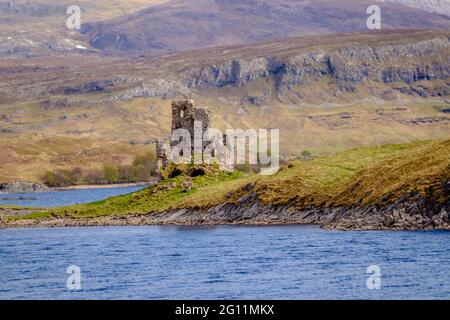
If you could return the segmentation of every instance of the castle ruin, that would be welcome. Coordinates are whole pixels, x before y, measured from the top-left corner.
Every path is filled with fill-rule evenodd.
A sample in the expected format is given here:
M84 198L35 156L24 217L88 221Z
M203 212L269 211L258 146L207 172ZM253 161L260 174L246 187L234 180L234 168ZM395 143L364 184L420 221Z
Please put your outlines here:
M201 122L202 126L202 138L206 131L210 128L211 122L209 110L206 108L195 108L193 100L186 100L184 101L173 101L171 108L172 113L171 136L177 129L184 129L188 131L193 140L195 136L195 122ZM169 138L156 141L156 153L158 161L158 167L159 169L167 167L172 160L171 157L171 151L173 147L177 145L180 141L173 141ZM185 156L190 157L191 162L194 162L194 157L200 156L201 158L204 150L210 142L202 140L202 147L201 154L197 155L194 149L194 143L191 143L191 155L182 155ZM225 163L219 163L223 169L231 170L233 169L225 165ZM201 161L203 164L203 157Z

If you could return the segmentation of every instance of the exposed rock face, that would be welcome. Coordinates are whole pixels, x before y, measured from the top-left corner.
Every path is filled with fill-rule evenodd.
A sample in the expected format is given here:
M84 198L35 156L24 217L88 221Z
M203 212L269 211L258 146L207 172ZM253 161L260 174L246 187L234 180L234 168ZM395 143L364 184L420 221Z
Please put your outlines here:
M176 81L161 79L153 79L149 81L145 84L139 84L129 89L127 89L111 97L111 100L129 100L141 97L145 98L150 97L154 97L173 98L178 94L186 92L187 88Z
M436 35L429 39L420 41L412 38L410 42L397 44L395 40L378 41L347 41L343 44L308 47L300 46L294 50L296 44L288 42L271 44L279 50L270 49L268 53L254 54L244 57L239 54L218 60L214 63L193 61L190 65L181 67L180 72L169 71L164 73L164 79L160 76L153 78L147 75L131 76L119 76L56 88L50 93L70 95L102 93L106 101L129 100L139 97L155 97L172 98L178 95L188 97L197 91L212 88L234 87L238 88L248 86L261 79L270 80L274 87L266 85L258 96L247 97L247 103L259 106L267 104L273 94L279 98L294 92L324 80L329 80L327 94L331 96L358 92L361 85L375 83L383 84L401 94L425 97L444 97L450 95L450 36ZM379 98L386 99L382 94L377 94ZM284 50L283 46L288 46L290 50ZM441 81L439 86L432 82ZM430 81L431 85L423 84Z
M300 210L290 206L282 206L264 205L258 199L256 193L251 191L243 196L235 203L227 203L205 210L196 210L184 209L176 211L153 215L154 223L163 224L289 224L320 224L327 228L338 229L378 230L389 229L415 230L428 229L441 229L450 230L450 182L447 182L443 194L429 193L426 197L417 193L407 194L396 202L384 205L380 204L366 207L355 206L351 207L335 207L319 208L313 207ZM441 197L446 200L443 203L439 201Z
M37 220L21 220L6 222L2 222L2 216L22 214L16 210L0 210L0 227L43 227L117 225L199 225L244 224L254 225L263 224L317 224L329 229L362 230L450 230L450 181L444 179L438 188L430 186L425 188L424 192L412 191L404 194L396 200L391 201L388 194L382 197L378 202L371 205L334 206L324 207L308 206L301 208L297 207L293 204L281 205L266 204L262 203L254 189L254 184L249 184L244 187L245 192L238 199L208 208L187 208L157 213L150 213L143 215L109 216L105 217L84 219L64 218L48 218ZM167 185L156 186L155 191L159 188L166 190L176 187L175 182ZM183 183L183 187L187 190L192 189L192 182L188 177ZM23 210L23 214L29 214L30 210Z
M418 85L395 87L393 89L407 95L417 95L421 97L430 97L428 96L437 97L437 96L442 97L449 96L450 94L450 82L444 86L434 87L430 86Z
M281 206L265 205L258 201L256 194L251 192L239 199L238 203L226 203L207 209L182 209L168 212L143 215L130 215L118 217L105 217L93 219L65 219L19 220L14 222L0 223L0 227L59 227L82 226L123 225L204 225L237 224L262 225L271 224L318 224L328 229L361 230L450 230L450 181L447 185L446 202L442 205L434 198L438 195L431 195L427 197L408 195L392 204L383 206L355 207L308 208L301 210L288 206Z
M37 183L25 182L14 182L12 183L1 183L0 186L0 193L10 193L14 194L19 193L45 192L50 190L48 187L42 184Z
M403 82L409 85L419 81L438 80L445 80L450 78L450 40L445 37L437 38L412 44L400 45L387 45L383 46L357 45L331 49L318 49L287 57L261 57L250 60L236 59L217 65L209 65L192 74L192 78L187 85L192 88L202 88L231 86L240 87L261 78L273 78L278 94L284 94L292 90L295 86L308 84L326 77L330 77L341 83L341 90L353 92L357 90L356 86L364 82L371 81L387 84L398 82ZM416 94L422 96L444 96L449 94L448 86L438 89L419 88L415 86L408 86L397 89L406 94Z
M273 73L274 69L271 63L271 61L266 58L259 58L248 61L238 59L227 61L219 66L211 65L207 66L201 70L199 74L195 76L193 80L189 83L190 87L206 88L211 87L222 87L227 85L242 86L262 77L267 77Z
M67 86L59 88L51 92L52 93L75 94L100 93L111 92L113 87L127 83L128 80L123 78L115 78L111 79L98 80L89 82L78 85L72 86Z
M301 37L242 47L222 47L155 58L145 58L129 61L117 61L114 67L96 70L94 66L83 67L83 77L78 76L77 72L58 67L9 67L3 69L11 79L0 83L0 100L7 102L53 95L52 104L59 104L63 107L84 104L94 101L100 103L128 100L140 97L156 97L189 99L198 95L210 94L206 90L228 87L245 89L251 87L250 92L236 91L244 102L257 106L270 105L274 98L294 97L293 104L307 98L311 88L323 92L320 101L333 99L348 94L361 94L357 99L363 98L361 93L383 99L394 99L400 94L422 97L445 97L449 95L450 61L450 33L433 31L384 31L335 36ZM24 79L52 79L54 72L60 72L63 81L48 82L30 81L24 83ZM79 96L96 95L95 99L85 99ZM388 90L392 90L391 96L383 93ZM379 84L387 88L378 90ZM11 83L15 83L15 88L11 90Z

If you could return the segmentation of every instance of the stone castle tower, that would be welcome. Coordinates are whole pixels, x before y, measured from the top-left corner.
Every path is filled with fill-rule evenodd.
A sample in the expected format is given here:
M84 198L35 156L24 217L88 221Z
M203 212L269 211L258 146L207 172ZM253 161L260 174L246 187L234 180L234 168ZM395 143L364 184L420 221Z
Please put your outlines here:
M191 137L194 137L194 127L195 121L202 121L202 136L210 127L210 116L209 111L205 108L194 108L194 101L190 100L188 101L176 101L172 102L172 120L171 133L178 129L186 129L190 133ZM176 142L171 142L171 148L178 143ZM194 154L194 147L192 144L192 150L191 154Z
M194 105L194 101L190 100L184 101L172 101L172 116L171 133L178 129L184 129L188 131L193 139L194 137L194 125L196 121L201 121L202 125L202 136L210 127L211 122L209 110L205 108L196 108ZM158 168L164 168L171 162L170 155L172 147L176 146L179 142L171 142L170 139L157 140L156 152L158 163ZM192 142L191 151L191 155L189 155L193 161L195 156L194 151L194 145ZM208 141L203 141L203 149L208 145ZM222 167L226 167L223 164Z

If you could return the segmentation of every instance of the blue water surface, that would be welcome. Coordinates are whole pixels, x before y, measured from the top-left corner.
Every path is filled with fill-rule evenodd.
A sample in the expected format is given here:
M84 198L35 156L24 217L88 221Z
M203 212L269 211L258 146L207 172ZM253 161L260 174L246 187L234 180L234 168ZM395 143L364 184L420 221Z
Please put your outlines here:
M34 207L53 207L70 205L98 201L110 197L129 193L137 191L143 188L143 186L135 186L133 187L122 187L90 189L84 189L68 190L52 192L25 193L17 194L0 194L0 204L7 205L29 206Z
M43 229L16 229L0 230L0 299L450 299L450 232L397 232L391 231L357 232L326 231L314 226L233 227L229 226L207 227L171 227L144 226L140 227L99 227ZM67 288L67 268L72 265L80 266L81 274L81 291L72 291ZM381 269L381 290L370 290L367 286L367 267L375 264Z

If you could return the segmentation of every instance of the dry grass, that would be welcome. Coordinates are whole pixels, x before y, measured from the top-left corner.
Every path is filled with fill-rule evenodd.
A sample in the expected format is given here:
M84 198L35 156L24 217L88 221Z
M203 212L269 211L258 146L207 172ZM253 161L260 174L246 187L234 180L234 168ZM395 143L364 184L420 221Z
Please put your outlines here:
M450 181L450 139L430 142L420 142L403 145L389 145L372 148L362 148L340 153L333 157L329 157L309 162L295 164L293 168L286 168L277 175L257 183L255 189L263 203L280 204L294 204L298 207L315 206L366 205L378 203L382 200L386 203L394 201L411 192L419 192L424 195L429 191L438 192L442 191L445 182Z
M322 207L329 206L347 206L391 203L408 194L414 192L424 195L430 194L445 195L444 184L450 181L450 140L439 140L397 145L386 145L368 148L358 148L310 161L297 161L284 166L277 174L272 176L246 175L239 173L218 173L213 171L209 174L192 178L194 188L186 191L183 186L184 175L165 180L159 184L133 194L116 197L93 203L73 206L51 210L13 219L48 217L52 216L81 217L94 217L104 215L147 214L184 208L208 208L225 202L236 203L243 196L253 191L263 203L275 205L293 205L300 209L310 206ZM448 201L442 198L435 201Z
M0 181L28 180L38 182L41 169L58 169L78 163L87 168L101 161L114 161L155 147L142 145L144 141L168 136L170 128L170 100L161 98L137 98L130 100L110 102L114 95L122 93L122 85L112 88L113 92L96 92L85 94L62 94L58 89L86 84L92 81L119 77L140 79L130 84L130 90L142 85L153 88L155 79L182 79L195 70L209 64L219 64L234 58L250 59L260 56L293 56L318 48L324 49L357 43L369 43L375 46L400 43L409 43L440 36L448 36L449 32L415 31L404 31L336 36L304 37L246 46L214 48L161 57L124 59L94 56L84 59L75 55L21 59L0 59L0 111ZM236 87L230 86L193 91L191 96L199 106L209 107L213 115L213 126L221 129L232 128L280 128L281 152L284 159L294 159L305 149L317 156L324 156L355 147L394 143L405 143L418 140L450 138L450 115L438 110L448 108L448 103L436 98L425 99L397 94L398 99L383 101L373 97L373 92L393 92L392 86L379 83L365 83L360 85L356 93L334 94L333 78L326 78L293 88L289 96L276 97L273 79L260 79L245 86ZM261 96L262 92L271 92L266 105L258 106L246 102L249 96ZM442 87L446 82L436 80L415 84ZM128 140L139 141L140 145L129 146ZM423 118L432 122L418 123L413 121ZM136 0L134 4L145 2ZM395 63L404 61L398 58Z
M125 143L110 141L98 140L91 138L81 138L57 137L34 141L22 141L18 142L8 141L4 141L0 146L1 150L0 157L0 181L40 181L43 174L46 170L53 171L59 169L71 169L77 167L84 169L96 169L100 168L105 164L131 164L134 156L145 154L152 150L152 146L138 145L132 145Z
M406 194L414 192L418 192L426 197L430 192L444 196L443 187L446 182L450 181L450 140L422 144L418 144L414 148L408 149L380 162L363 168L357 171L352 179L347 183L340 186L335 196L331 198L329 205L339 205L360 204L362 205L373 204L381 201L387 203L394 201ZM443 197L440 201L444 202Z
M133 155L155 149L154 145L142 145L147 140L167 136L170 128L170 102L159 99L136 99L93 108L71 107L66 110L49 110L45 112L38 106L23 108L19 115L13 111L3 110L0 114L11 115L12 123L7 126L17 129L19 133L0 136L0 181L18 181L22 180L38 181L42 168L51 170L79 164L87 168L102 162L110 162L116 159L127 162ZM367 146L391 143L404 143L417 140L445 138L450 136L449 120L425 124L413 124L409 121L419 118L429 118L450 119L449 115L439 111L439 108L447 108L446 104L441 102L417 102L404 105L389 102L381 106L367 102L331 108L293 107L276 103L269 107L260 108L245 106L245 114L237 115L238 107L233 104L233 98L219 100L220 96L202 96L195 100L199 106L211 106L214 126L222 129L231 128L280 128L280 144L282 157L290 159L298 157L303 150L308 150L317 156L325 156L357 146ZM68 120L59 121L58 117L66 115ZM342 119L343 114L351 115L351 119ZM136 141L141 144L130 145L129 141ZM89 118L78 116L87 113Z

